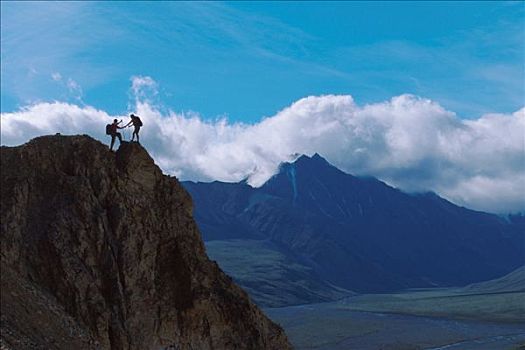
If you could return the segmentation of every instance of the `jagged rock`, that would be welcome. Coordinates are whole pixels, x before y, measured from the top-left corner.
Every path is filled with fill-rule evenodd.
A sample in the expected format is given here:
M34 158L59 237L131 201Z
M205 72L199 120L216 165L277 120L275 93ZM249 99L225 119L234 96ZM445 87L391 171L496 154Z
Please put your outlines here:
M2 348L27 349L289 349L290 345L282 329L273 323L251 302L246 294L206 256L205 249L192 215L192 199L175 178L163 175L146 151L137 143L123 143L116 153L110 152L106 146L87 136L66 136L56 135L37 138L20 147L1 147L1 308Z

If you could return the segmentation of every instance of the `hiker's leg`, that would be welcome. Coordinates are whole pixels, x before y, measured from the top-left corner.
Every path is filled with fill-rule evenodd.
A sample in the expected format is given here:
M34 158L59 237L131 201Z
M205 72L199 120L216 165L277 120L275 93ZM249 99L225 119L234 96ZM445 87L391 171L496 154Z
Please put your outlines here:
M110 150L113 150L113 146L115 141L115 135L111 135L111 137Z
M119 140L119 144L123 143L122 142L122 138L121 133L117 132L116 134Z
M135 129L134 133L135 133L137 138L137 142L140 143L139 140L139 136L140 126L139 126L135 127Z

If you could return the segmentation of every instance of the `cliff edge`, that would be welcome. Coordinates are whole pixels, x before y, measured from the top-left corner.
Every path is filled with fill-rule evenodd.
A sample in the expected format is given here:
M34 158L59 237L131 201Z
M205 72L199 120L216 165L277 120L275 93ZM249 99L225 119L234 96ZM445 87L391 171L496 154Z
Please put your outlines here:
M271 321L251 302L246 294L206 256L204 245L192 216L192 199L175 178L164 175L144 149L136 143L123 143L116 153L110 152L105 145L87 136L42 136L18 147L1 147L1 349L289 349L290 345L282 329Z

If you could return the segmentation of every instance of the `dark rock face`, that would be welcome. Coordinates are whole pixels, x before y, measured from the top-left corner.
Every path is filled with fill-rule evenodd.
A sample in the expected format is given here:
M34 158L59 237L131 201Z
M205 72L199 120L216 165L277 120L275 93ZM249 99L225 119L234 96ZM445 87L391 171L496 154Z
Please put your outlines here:
M291 251L291 257L299 256L302 262L313 268L322 279L336 286L359 292L384 292L409 288L443 286L459 286L500 277L525 263L525 225L516 218L506 220L498 216L459 207L432 193L413 195L401 192L374 178L358 178L340 171L317 154L312 157L302 156L293 163L284 163L278 173L259 188L252 188L245 184L205 183L184 182L195 203L195 217L205 240L223 240L227 238L268 240Z
M139 144L123 143L116 154L109 151L106 146L86 136L48 136L35 139L19 147L1 147L1 182L2 346L15 349L244 349L286 349L290 346L281 328L269 321L238 286L207 258L204 246L192 216L192 200L176 179L163 175L145 150Z

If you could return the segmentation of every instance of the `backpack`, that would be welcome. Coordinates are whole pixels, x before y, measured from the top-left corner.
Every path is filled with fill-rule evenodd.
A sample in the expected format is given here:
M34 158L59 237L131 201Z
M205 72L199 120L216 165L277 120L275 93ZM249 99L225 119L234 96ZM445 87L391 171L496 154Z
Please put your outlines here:
M136 116L134 117L137 123L137 126L141 127L142 125L143 127L143 124L141 120L138 116Z
M112 135L112 124L107 124L106 127L106 135Z

